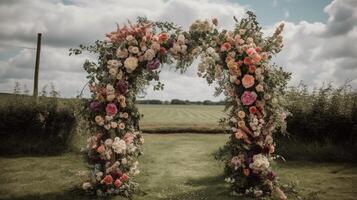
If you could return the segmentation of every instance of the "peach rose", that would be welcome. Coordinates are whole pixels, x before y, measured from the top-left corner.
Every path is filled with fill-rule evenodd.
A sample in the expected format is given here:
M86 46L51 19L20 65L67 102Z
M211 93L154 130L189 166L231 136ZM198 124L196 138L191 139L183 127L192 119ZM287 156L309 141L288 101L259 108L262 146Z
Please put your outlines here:
M257 92L263 92L264 90L264 89L263 85L259 84L255 87L255 88Z
M125 67L127 72L130 73L131 73L137 68L138 64L138 59L135 57L128 57L124 62L124 67Z
M251 75L246 75L248 74L244 75L243 80L242 78L242 83L245 88L249 88L253 86L254 84L254 77Z
M112 184L113 180L112 176L110 175L106 175L102 181L106 184L108 185Z
M242 119L245 118L245 112L243 111L239 111L238 113L238 117Z

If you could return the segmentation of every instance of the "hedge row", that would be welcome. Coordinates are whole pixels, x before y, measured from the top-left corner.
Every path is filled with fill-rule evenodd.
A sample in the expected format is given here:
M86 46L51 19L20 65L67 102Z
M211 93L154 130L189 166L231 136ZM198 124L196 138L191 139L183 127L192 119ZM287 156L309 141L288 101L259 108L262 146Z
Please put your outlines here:
M68 141L76 122L73 109L69 107L59 107L56 99L52 98L41 98L37 101L30 97L16 95L0 102L0 138L0 154L3 156L17 154L32 154L51 155L60 153L66 150L68 146Z

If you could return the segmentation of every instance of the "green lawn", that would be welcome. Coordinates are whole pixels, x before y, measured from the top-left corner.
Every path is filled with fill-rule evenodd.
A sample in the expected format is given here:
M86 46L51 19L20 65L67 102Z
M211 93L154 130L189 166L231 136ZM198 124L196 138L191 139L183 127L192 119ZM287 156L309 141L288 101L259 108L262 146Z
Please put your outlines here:
M192 130L197 131L203 132L207 130L213 129L217 129L218 125L219 119L225 116L223 110L225 106L218 106L214 105L210 106L204 105L138 105L139 110L144 116L140 123L144 130L158 130L162 129L171 130L187 130L194 129Z
M177 134L161 135L155 134L149 135L145 134L145 155L141 157L142 172L137 178L141 188L133 198L139 200L154 200L158 199L187 200L218 200L238 199L228 195L227 188L223 181L222 173L223 165L213 159L212 154L227 141L227 135L191 134ZM78 170L81 170L87 166L79 154L70 153L62 156L48 157L36 157L0 158L0 199L90 199L78 190L80 182L76 174ZM297 183L302 195L311 199L329 199L334 200L338 199L349 200L356 199L357 193L355 189L357 182L357 167L349 164L315 163L309 162L288 162L279 164L275 167L280 175L282 182L292 181ZM123 199L117 197L113 199Z

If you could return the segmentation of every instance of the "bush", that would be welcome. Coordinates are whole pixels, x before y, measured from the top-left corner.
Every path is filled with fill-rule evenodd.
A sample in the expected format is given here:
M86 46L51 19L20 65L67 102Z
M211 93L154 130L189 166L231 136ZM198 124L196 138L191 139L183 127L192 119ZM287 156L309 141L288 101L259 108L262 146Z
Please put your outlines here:
M28 96L14 95L15 96L8 97L0 103L0 135L2 139L0 141L0 155L27 154L40 154L51 155L60 153L66 150L68 146L68 141L73 128L75 124L74 109L68 106L64 107L59 107L56 98L41 97L37 102L32 98Z
M308 92L306 85L301 84L297 87L291 88L287 95L289 101L288 110L293 114L287 119L288 125L288 131L293 138L306 142L316 142L323 144L327 142L340 145L354 146L356 145L357 129L357 94L347 85L337 88L335 88L329 85L316 89L311 93Z

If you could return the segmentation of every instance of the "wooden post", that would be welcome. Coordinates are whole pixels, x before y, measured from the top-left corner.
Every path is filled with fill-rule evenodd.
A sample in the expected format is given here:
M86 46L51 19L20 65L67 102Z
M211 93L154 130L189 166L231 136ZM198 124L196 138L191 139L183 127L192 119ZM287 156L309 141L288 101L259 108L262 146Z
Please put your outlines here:
M36 58L35 67L34 80L33 97L37 98L38 96L38 86L39 70L40 59L41 45L41 38L42 34L40 33L38 33L37 38L37 43Z

